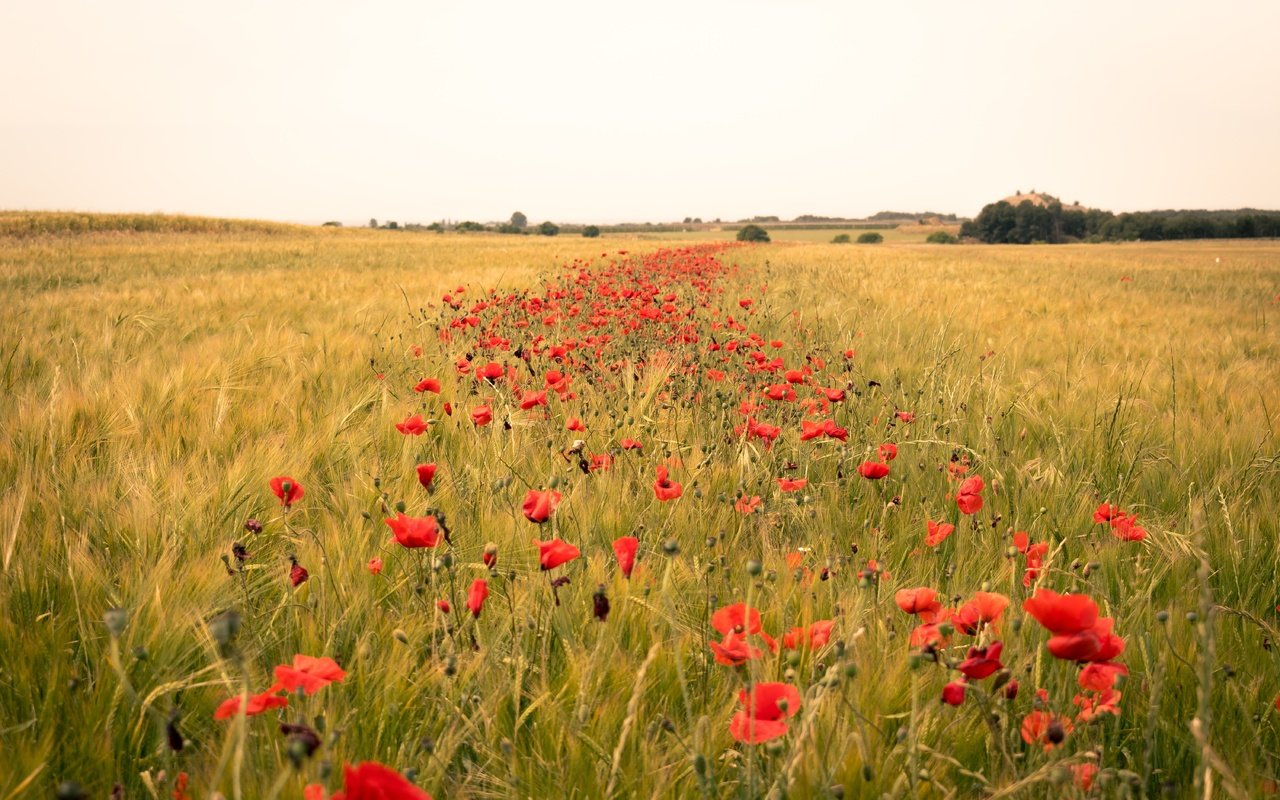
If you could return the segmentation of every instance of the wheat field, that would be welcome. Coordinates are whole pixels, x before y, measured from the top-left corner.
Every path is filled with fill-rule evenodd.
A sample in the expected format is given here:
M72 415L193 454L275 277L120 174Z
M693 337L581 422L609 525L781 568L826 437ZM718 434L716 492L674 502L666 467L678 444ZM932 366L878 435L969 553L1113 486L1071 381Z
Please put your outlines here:
M511 237L293 228L51 233L26 226L0 242L0 798L73 796L278 798L327 796L342 787L344 765L378 761L437 797L1249 797L1278 792L1277 540L1279 536L1280 243L1273 241L1007 247L793 243L743 246L665 239ZM1081 665L1045 649L1050 634L1023 605L1041 590L1091 596L1125 643L1112 695L1082 691ZM313 692L278 690L288 705L214 719L221 705L265 692L296 655L334 659L344 676ZM429 548L399 545L384 519L433 517L450 535ZM794 687L800 704L753 712L738 691L776 683ZM1007 609L973 626L954 617L978 591L1008 599ZM937 625L903 610L902 590L937 590ZM543 571L534 539L572 543L579 556ZM992 676L958 678L973 651L1003 646ZM752 623L718 631L717 610L755 609L776 650ZM1103 503L1137 515L1143 536L1093 519ZM624 577L612 544L629 535L639 541L634 572ZM521 511L527 495L561 493L540 523ZM961 478L982 477L982 508L964 511ZM786 730L768 740L735 726L739 715ZM306 491L286 507L270 487L282 475ZM684 490L670 501L654 490L659 466ZM932 521L956 526L940 544L925 543ZM477 579L489 592L478 615L467 604ZM829 635L784 634L830 620ZM440 379L440 393L413 391L423 377ZM428 492L414 468L438 465ZM712 644L747 654L727 665ZM866 463L886 466L885 478L863 477ZM489 361L501 368L491 381L475 374ZM1025 541L1044 544L1033 570ZM400 432L417 414L425 433ZM781 429L756 435L749 420ZM785 492L778 478L808 482Z

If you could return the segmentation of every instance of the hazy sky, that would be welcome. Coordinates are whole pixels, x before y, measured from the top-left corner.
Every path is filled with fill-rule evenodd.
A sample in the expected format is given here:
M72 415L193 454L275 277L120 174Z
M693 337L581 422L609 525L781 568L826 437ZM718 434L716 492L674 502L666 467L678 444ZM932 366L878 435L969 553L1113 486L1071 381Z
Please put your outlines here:
M886 209L975 213L987 202L1032 187L1087 205L1120 210L1177 207L1280 207L1280 2L977 2L770 0L608 2L253 2L0 0L0 208L159 211L310 221L502 219L519 208L532 220L601 221L800 214L863 215Z

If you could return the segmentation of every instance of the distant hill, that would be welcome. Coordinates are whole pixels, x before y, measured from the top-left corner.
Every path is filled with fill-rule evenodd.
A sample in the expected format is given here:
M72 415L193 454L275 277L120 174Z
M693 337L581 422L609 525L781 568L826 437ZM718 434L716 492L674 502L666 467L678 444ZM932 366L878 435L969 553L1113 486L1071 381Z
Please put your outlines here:
M1006 202L1015 207L1023 202L1029 202L1038 207L1048 207L1055 203L1060 203L1064 211L1073 210L1085 212L1088 208L1076 202L1068 204L1049 194L1035 191L1024 193L1019 191L1013 195L1003 198L1001 202Z

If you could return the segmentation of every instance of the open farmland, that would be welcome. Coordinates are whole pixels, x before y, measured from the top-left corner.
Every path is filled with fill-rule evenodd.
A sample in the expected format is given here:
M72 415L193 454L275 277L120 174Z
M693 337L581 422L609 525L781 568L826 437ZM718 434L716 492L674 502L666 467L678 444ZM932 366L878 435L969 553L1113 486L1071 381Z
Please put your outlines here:
M48 796L65 780L105 798L119 782L127 797L296 797L341 789L343 765L375 761L401 771L434 797L1039 797L1254 796L1276 791L1280 762L1277 590L1280 242L1268 241L1039 247L927 246L888 240L878 247L780 241L764 246L702 241L433 235L286 228L236 232L37 235L0 241L0 797Z

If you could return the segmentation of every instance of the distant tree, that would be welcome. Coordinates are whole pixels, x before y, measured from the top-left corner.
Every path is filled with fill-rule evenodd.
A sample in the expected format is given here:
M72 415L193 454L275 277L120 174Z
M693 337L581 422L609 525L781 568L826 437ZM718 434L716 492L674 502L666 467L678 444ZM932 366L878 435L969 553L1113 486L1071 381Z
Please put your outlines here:
M519 230L522 230L527 227L528 221L526 215L519 211L515 211L510 218L510 225Z
M862 244L878 244L883 242L884 237L880 232L870 231L859 235L857 239L857 243Z
M683 220L683 224L691 224L692 222L692 217L686 216Z
M957 237L946 231L935 231L926 238L926 243L937 244L953 244L958 241Z
M472 221L464 221L456 224L454 229L460 232L473 232L484 231L485 229L482 224Z
M846 244L852 242L850 235L846 233L841 233L833 237L830 243L839 244Z
M765 229L755 224L748 224L739 230L736 237L737 241L748 242L759 242L766 243L771 241L769 235Z
M497 228L497 232L503 234L512 234L519 235L524 234L526 230L508 222L501 225Z
M586 225L582 231L582 236L586 238L595 238L600 236L600 228L595 225Z
M374 228L374 229L378 228L378 223L375 217L369 220L368 227L370 228Z
M559 226L549 221L543 221L538 227L538 231L539 235L548 236L556 236L560 231Z
M429 230L438 233L443 233L445 229L443 223L436 221L427 226L427 230Z
M695 224L702 224L703 220L699 217L696 217L691 221Z
M396 230L399 228L399 224L394 221L390 221L386 223L386 227L392 230Z
M344 225L339 221L327 221L322 224L322 227L333 227L340 228Z

